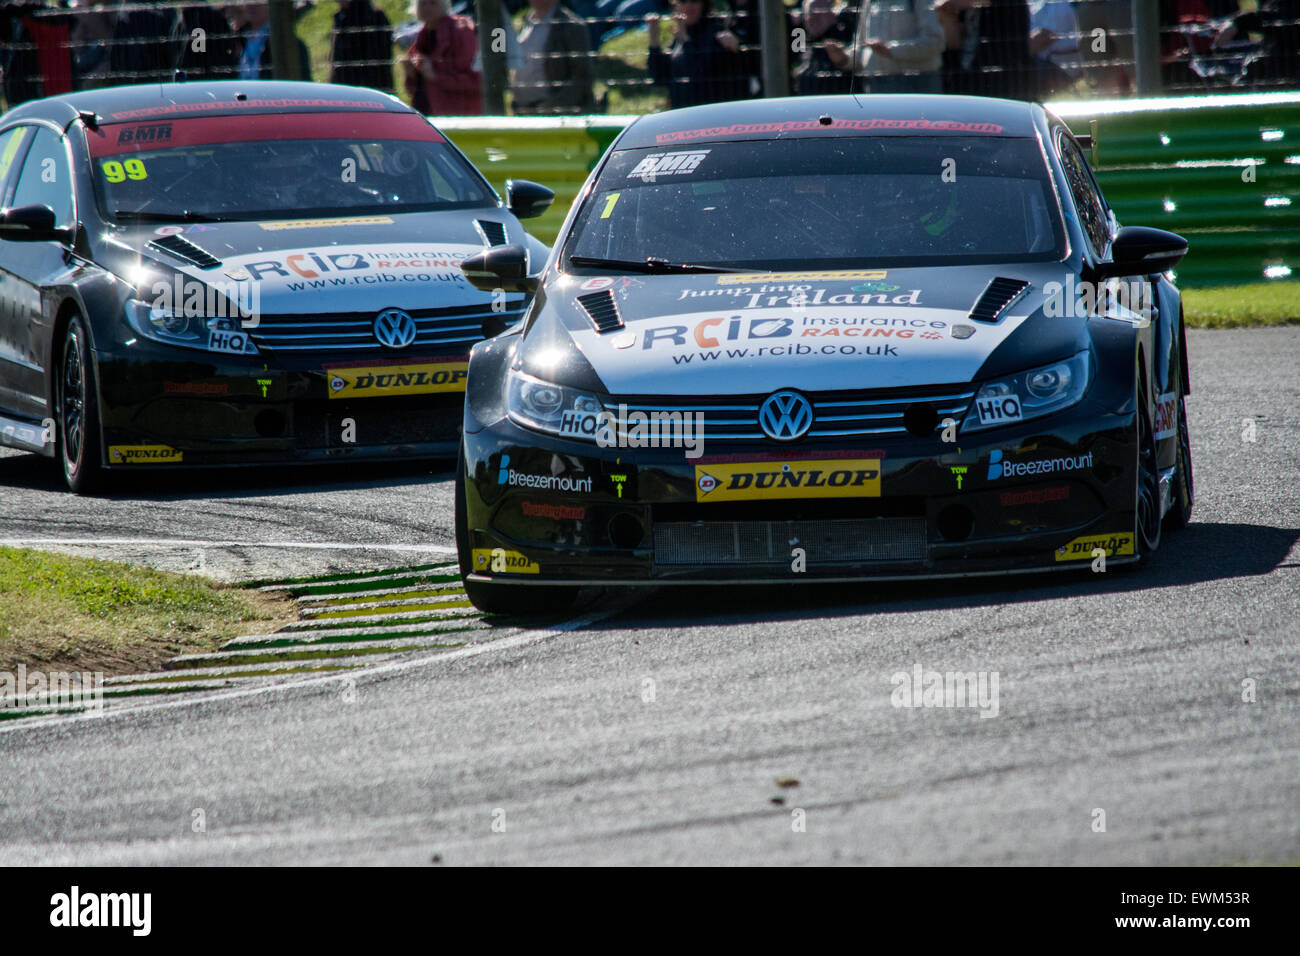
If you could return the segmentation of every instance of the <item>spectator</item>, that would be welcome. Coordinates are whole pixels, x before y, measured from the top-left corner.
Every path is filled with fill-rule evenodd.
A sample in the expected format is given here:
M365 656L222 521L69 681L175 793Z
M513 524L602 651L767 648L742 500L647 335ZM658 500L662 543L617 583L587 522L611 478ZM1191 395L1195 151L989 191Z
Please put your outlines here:
M1029 100L1036 96L1033 60L1029 50L1029 12L1026 0L943 0L936 8L945 32L946 48L943 58L943 92L953 94L980 95Z
M75 0L71 3L72 25L69 37L74 87L79 90L105 86L109 77L109 50L116 23L117 14L105 0Z
M73 70L68 41L72 25L71 17L57 13L51 4L33 3L7 3L0 6L0 24L3 28L0 40L3 44L3 78L5 98L11 107L27 100L69 92L73 90Z
M175 54L175 67L186 74L187 79L231 79L238 76L242 45L240 39L223 11L205 2L182 7L173 26L172 43Z
M762 96L761 18L757 9L757 0L730 0L731 11L727 18L727 29L738 41L739 49L735 58L736 82L732 98L746 98ZM786 18L787 36L794 25L787 11Z
M173 11L158 0L122 0L112 38L109 59L110 83L121 84L159 82L171 79L173 58L169 47L174 17Z
M945 38L943 29L929 0L863 0L859 12L854 49L854 72L860 89L873 93L937 93L941 91L941 67Z
M265 1L235 5L227 8L227 16L233 28L241 35L243 43L238 70L239 79L274 79L273 56L270 41L269 18L269 7ZM299 77L304 80L311 80L309 53L304 43L295 37L299 63Z
M805 0L801 23L805 33L802 53L795 74L794 92L798 95L849 93L852 87L852 59L848 51L852 46L856 16L846 7L835 8L832 0Z
M1074 61L1078 53L1078 23L1069 0L1029 0L1030 20L1029 47L1035 58L1037 98L1044 99L1067 90L1072 86L1077 70Z
M518 39L525 58L523 67L515 71L513 83L513 106L515 114L591 113L594 109L593 79L587 26L556 0L530 0L530 10Z
M661 48L660 19L655 13L648 16L649 48L648 66L654 83L668 86L670 109L729 100L734 85L729 76L739 44L735 35L722 29L717 21L709 16L710 0L673 0L674 42L668 53Z
M1252 72L1253 77L1272 83L1282 82L1292 86L1300 85L1300 0L1261 0L1257 10L1239 14L1216 35L1214 43L1218 46L1232 42L1246 32L1262 34L1264 57Z
M391 93L393 88L392 48L393 40L389 19L381 10L375 8L370 0L339 0L339 8L334 17L331 37L330 82L371 88Z
M428 115L473 115L483 113L481 74L473 68L478 46L472 20L448 14L444 0L414 0L413 13L423 24L411 47L400 60L404 72L405 84L414 108Z
M1081 37L1091 38L1097 30L1102 31L1101 44L1090 40L1082 44L1081 51L1087 63L1090 84L1096 85L1109 95L1127 96L1132 93L1134 80L1132 72L1135 57L1132 35L1132 8L1130 0L1093 0L1076 8Z

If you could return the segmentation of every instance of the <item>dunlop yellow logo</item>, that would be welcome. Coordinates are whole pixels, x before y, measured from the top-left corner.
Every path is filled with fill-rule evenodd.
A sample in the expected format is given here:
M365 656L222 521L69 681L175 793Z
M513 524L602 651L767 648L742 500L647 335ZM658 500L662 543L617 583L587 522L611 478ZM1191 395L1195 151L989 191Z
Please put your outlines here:
M258 223L263 230L272 231L329 227L334 226L359 226L392 224L393 220L387 216L372 216L368 217L353 217L267 222Z
M1102 549L1109 556L1134 554L1134 535L1126 533L1087 536L1074 539L1056 550L1055 561L1091 560L1093 550Z
M726 274L718 276L716 284L727 285L772 282L813 281L869 280L884 280L887 276L887 270L872 270L870 271L838 271L778 273Z
M474 572L484 573L539 574L540 565L518 552L501 549L477 548L472 551Z
M812 461L732 463L695 467L696 497L699 502L789 498L880 497L880 459L833 459Z
M448 392L464 392L468 363L463 361L451 363L385 366L342 369L325 371L330 399L380 397Z
M110 465L145 463L178 463L182 461L183 453L176 449L162 445L134 445L128 446L116 445L109 448L109 461Z

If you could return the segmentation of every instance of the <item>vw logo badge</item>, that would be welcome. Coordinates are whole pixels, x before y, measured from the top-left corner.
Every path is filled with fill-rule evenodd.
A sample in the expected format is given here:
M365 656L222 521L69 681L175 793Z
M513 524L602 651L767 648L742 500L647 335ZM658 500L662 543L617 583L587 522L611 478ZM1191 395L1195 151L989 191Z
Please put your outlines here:
M783 390L774 393L764 400L759 409L758 419L760 427L769 438L778 441L790 441L803 437L809 430L813 422L813 410L810 402L796 391Z
M417 332L415 321L408 313L397 309L388 309L379 313L374 322L373 329L376 338L382 346L395 349L405 348L414 342Z

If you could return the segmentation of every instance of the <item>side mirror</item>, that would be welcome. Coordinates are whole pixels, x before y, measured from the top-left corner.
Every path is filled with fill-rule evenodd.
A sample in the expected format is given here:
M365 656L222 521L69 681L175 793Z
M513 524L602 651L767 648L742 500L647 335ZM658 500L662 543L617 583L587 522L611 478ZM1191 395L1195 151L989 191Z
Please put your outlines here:
M58 228L55 214L52 208L43 204L32 204L6 210L0 214L0 238L12 241L36 242L43 241L62 241L68 238L70 230Z
M1099 263L1093 272L1101 279L1151 274L1173 269L1184 258L1188 249L1187 240L1176 234L1155 228L1136 226L1129 226L1120 228L1113 241L1111 248L1112 261Z
M528 258L526 250L521 245L513 244L491 248L461 261L461 268L466 278L475 288L483 291L532 292L537 291L538 279L527 274Z
M553 191L537 183L525 180L515 180L511 179L506 181L507 207L519 219L535 218L545 212L553 203L555 196Z

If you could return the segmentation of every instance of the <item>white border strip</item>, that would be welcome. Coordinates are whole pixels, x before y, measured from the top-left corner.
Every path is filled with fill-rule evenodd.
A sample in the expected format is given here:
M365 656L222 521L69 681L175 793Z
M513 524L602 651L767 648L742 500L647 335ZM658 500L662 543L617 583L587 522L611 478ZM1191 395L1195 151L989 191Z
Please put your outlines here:
M456 553L456 548L444 545L425 545L341 542L244 541L149 538L0 538L0 546L25 547L36 547L44 545L77 546L109 545L126 546L193 547L221 548L226 547L296 549L351 550L380 550L414 552Z
M633 602L628 598L603 609L547 628L524 631L508 637L455 650L428 654L412 660L392 662L373 667L255 687L203 695L188 693L178 699L137 706L127 705L47 719L37 717L0 721L0 735L27 730L35 730L87 721L104 721L126 715L143 714L194 706L215 701L245 698L331 682L338 683L428 666L445 661L463 659L497 651L506 651L535 644L554 636L587 627L620 612Z

